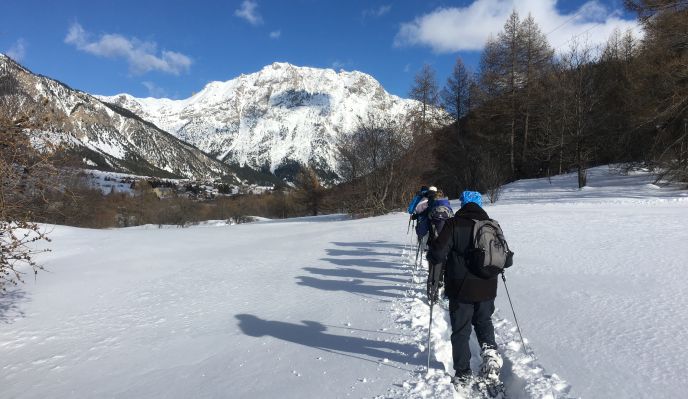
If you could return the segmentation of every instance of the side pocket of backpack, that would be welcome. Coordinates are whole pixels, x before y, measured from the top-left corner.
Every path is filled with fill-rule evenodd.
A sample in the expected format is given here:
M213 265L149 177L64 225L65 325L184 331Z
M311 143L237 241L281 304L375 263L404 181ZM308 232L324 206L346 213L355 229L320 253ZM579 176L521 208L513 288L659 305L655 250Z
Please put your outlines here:
M508 268L512 266L513 264L513 260L514 252L510 251L512 250L507 250L506 258L506 262L505 263L504 268Z

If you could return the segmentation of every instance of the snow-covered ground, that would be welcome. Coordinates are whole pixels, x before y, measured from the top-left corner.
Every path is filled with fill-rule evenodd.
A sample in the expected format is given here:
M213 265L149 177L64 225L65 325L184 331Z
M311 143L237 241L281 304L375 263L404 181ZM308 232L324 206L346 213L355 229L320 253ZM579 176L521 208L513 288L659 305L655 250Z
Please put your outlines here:
M165 397L337 398L346 397L456 397L443 370L452 370L446 311L435 307L433 333L433 372L425 374L428 308L423 299L424 274L412 266L415 254L404 213L351 221L341 216L236 225L212 225L179 229L88 230L56 226L52 232L51 252L38 256L49 271L0 297L0 398ZM686 223L688 204L687 192L653 185L651 176L641 173L615 177L606 167L590 170L590 189L575 190L575 175L516 182L506 187L499 205L485 207L489 214L499 220L517 257L506 280L531 356L526 356L520 346L501 281L495 318L497 340L506 359L503 374L511 398L591 397L596 398L677 398L688 392L684 360L688 355L688 284L681 275L688 255Z

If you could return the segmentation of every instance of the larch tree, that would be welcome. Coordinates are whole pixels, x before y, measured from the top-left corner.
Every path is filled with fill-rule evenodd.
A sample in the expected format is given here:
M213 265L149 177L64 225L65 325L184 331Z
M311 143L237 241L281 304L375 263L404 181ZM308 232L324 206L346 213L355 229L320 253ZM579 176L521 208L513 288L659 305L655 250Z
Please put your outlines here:
M461 137L460 120L469 112L470 104L470 91L472 83L472 79L465 66L461 58L457 59L451 74L448 78L445 86L440 93L442 105L442 107L452 118L457 128L457 135Z
M522 83L524 95L521 96L523 117L523 128L520 163L522 168L524 167L528 153L531 125L532 113L538 93L538 86L542 79L551 68L553 61L554 51L549 44L546 37L542 32L532 16L530 15L520 23L520 30L519 37L522 48L520 49L521 57L521 64L523 79Z
M303 168L297 176L295 181L296 189L295 195L297 202L299 202L314 216L318 215L322 208L323 202L325 195L325 189L321 184L314 168L308 166Z
M437 114L436 110L439 103L439 90L434 69L430 65L425 64L415 77L413 86L410 91L410 98L416 100L419 104L418 108L413 113L414 136L427 137L432 130L437 126Z

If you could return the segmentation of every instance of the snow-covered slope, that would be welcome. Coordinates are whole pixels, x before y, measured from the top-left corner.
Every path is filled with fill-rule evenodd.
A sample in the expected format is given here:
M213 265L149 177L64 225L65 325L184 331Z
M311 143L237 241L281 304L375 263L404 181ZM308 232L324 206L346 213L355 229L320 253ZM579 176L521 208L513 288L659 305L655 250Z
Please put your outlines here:
M225 161L259 169L268 166L273 173L278 167L293 161L305 164L311 162L323 171L336 171L333 148L340 133L353 130L361 118L366 118L370 113L398 120L405 117L416 102L388 94L375 78L360 72L348 72L295 66L287 63L273 63L260 71L224 82L211 82L192 97L182 100L135 98L127 94L99 98L126 108L174 135Z
M0 115L12 119L25 115L29 118L28 123L33 135L54 142L66 144L79 158L86 165L138 174L162 176L181 176L200 179L226 177L238 182L231 168L190 145L181 141L123 108L103 103L93 96L71 88L55 80L33 73L0 53Z
M160 229L89 230L55 226L51 252L38 256L49 271L0 297L0 398L78 397L157 398L344 398L457 398L444 371L452 369L446 310L435 306L433 333L433 372L425 374L428 308L424 301L424 272L413 268L414 245L406 232L408 216L399 213L375 218L342 221L341 217L311 218L230 226ZM646 174L614 176L604 167L590 171L591 190L575 191L575 176L516 182L506 187L503 202L485 209L500 222L516 255L515 264L507 273L508 286L523 333L535 358L522 353L502 282L498 291L496 322L497 341L505 358L504 377L511 398L680 398L688 391L684 365L688 352L688 283L681 277L688 254L686 220L688 205L687 192L649 185L653 179Z

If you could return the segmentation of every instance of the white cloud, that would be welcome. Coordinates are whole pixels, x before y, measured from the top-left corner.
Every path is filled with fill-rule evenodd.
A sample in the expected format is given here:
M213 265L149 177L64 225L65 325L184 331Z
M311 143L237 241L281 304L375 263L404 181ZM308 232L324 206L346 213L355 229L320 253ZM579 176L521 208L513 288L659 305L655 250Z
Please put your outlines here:
M605 42L615 29L633 29L636 33L642 34L635 21L622 19L619 10L609 10L596 0L589 1L569 14L561 14L556 7L558 0L476 0L466 7L439 8L432 12L418 17L410 22L402 23L394 41L395 46L426 46L438 53L449 53L467 50L481 50L489 37L494 36L501 31L510 13L515 9L523 19L530 13L541 28L542 32L546 34L551 45L562 51L574 36L593 45Z
M281 31L279 30L275 31L273 31L269 33L269 37L272 39L277 39L281 37Z
M5 54L17 62L21 62L24 58L26 54L26 49L27 45L25 40L23 38L19 38L5 53Z
M71 44L80 50L95 55L108 58L122 58L128 62L131 72L135 74L140 74L155 70L176 75L189 70L193 61L189 56L173 51L163 50L158 54L156 42L143 41L133 38L127 38L118 34L103 34L98 40L92 40L89 35L79 23L73 23L64 39L65 43Z
M392 5L383 5L379 7L371 9L367 9L362 12L363 18L370 17L380 17L390 12L392 7Z
M239 9L235 10L234 15L243 19L255 26L260 25L264 22L261 16L257 11L258 5L256 1L250 0L244 0L241 5Z
M158 86L154 83L149 81L143 81L141 85L145 86L148 91L148 95L151 97L158 98L165 98L169 97L167 92L165 89Z

